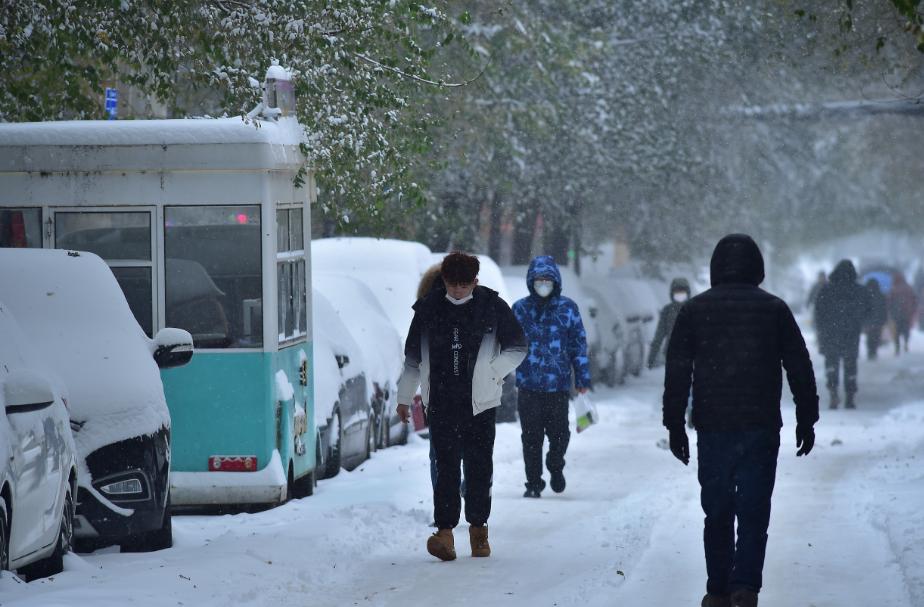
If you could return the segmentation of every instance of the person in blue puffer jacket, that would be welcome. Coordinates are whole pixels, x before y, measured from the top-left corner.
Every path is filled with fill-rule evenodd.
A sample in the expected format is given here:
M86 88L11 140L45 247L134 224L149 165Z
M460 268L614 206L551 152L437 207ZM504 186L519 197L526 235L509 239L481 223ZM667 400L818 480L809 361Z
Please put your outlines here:
M523 497L538 498L546 485L542 477L542 454L544 437L548 436L550 446L545 462L550 474L550 487L557 493L564 491L566 482L563 473L566 452L570 437L568 421L568 405L572 387L582 394L592 387L586 335L579 308L574 301L562 295L562 277L552 256L537 256L531 263L527 273L527 284L530 295L517 301L512 309L528 338L529 353L517 370L518 403L526 478L526 491Z

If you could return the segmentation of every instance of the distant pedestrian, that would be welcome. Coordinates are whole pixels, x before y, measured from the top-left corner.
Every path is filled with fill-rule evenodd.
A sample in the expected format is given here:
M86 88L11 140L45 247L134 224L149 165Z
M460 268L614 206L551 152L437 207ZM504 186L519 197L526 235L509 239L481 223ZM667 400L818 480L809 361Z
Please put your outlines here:
M839 388L841 367L843 367L846 409L856 407L855 398L858 387L858 363L860 335L871 316L871 304L869 290L857 283L857 272L852 262L846 259L839 262L829 278L829 282L820 292L816 304L815 319L819 348L825 359L827 386L830 396L829 407L835 410L840 404Z
M825 271L820 271L817 276L816 282L811 287L807 300L807 306L810 308L814 307L817 301L818 296L822 288L826 285L828 280Z
M662 346L669 338L673 329L677 316L681 308L691 295L691 289L688 281L684 278L673 278L670 287L670 302L661 309L654 337L650 346L648 360L648 368L652 369L656 366Z
M539 498L546 484L542 477L542 456L544 437L549 437L549 447L546 460L552 490L557 493L564 492L566 484L563 472L569 439L568 410L572 385L579 393L586 393L591 386L591 381L585 329L577 303L562 295L562 278L554 259L549 256L537 256L530 264L526 278L529 295L515 302L513 310L529 341L529 354L517 369L518 404L526 479L525 498Z
M865 284L869 294L870 312L865 328L868 360L876 360L882 337L882 332L888 320L887 300L880 288L879 282L874 278L869 278Z
M909 348L910 332L917 310L917 298L914 291L905 279L901 272L894 272L892 288L889 295L889 312L894 331L895 354L899 355L902 348L902 340L904 340L904 349L907 353Z
M717 244L711 262L711 288L687 302L680 311L668 345L663 402L663 423L668 429L671 452L686 465L690 461L689 443L684 426L684 414L692 385L694 425L696 429L702 506L705 514L704 543L708 580L702 607L756 607L761 586L777 460L780 445L782 372L785 368L796 406L796 433L797 455L808 455L815 441L813 426L818 419L818 401L812 364L801 333L787 304L757 286L764 280L764 260L755 242L748 235L728 235Z
M434 491L434 519L438 530L426 541L429 554L445 561L456 559L453 531L461 515L460 464L465 467L465 516L468 523L472 556L486 557L490 555L487 524L491 509L491 493L495 431L495 408L500 405L503 377L517 367L526 355L527 345L521 328L509 307L493 290L477 285L479 258L456 251L446 256L441 265L441 277L447 291L432 290L414 304L415 313L406 340L404 369L398 383L397 413L405 424L410 418L410 405L419 386L429 422L430 438L436 457L436 481Z

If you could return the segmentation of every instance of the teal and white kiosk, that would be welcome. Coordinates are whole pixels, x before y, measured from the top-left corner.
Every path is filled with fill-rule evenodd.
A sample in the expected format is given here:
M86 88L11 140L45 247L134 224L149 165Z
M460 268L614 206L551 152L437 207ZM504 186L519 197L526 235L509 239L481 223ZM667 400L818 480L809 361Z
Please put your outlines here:
M0 124L0 247L42 247L92 251L106 260L118 280L142 329L150 336L163 327L181 327L192 333L197 353L188 366L161 372L172 421L171 499L173 505L270 504L313 492L319 450L313 410L310 290L310 202L316 189L300 149L305 134L294 116L294 89L286 71L274 65L267 73L263 103L246 117L178 120L88 121Z

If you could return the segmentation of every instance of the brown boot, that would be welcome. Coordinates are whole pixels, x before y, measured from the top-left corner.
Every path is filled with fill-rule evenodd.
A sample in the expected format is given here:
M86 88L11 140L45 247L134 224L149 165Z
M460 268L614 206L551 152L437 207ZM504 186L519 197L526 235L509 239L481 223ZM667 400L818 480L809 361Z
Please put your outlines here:
M710 593L705 595L701 603L701 607L731 607L730 597L727 595L719 595Z
M454 546L454 538L452 529L440 529L428 538L427 545L427 549L430 554L444 561L451 561L456 559L456 554Z
M738 590L731 593L731 607L757 607L758 603L758 594L755 592L747 590Z
M473 557L489 557L491 552L490 545L488 539L488 528L486 525L480 527L470 526L469 530L470 534L470 542Z

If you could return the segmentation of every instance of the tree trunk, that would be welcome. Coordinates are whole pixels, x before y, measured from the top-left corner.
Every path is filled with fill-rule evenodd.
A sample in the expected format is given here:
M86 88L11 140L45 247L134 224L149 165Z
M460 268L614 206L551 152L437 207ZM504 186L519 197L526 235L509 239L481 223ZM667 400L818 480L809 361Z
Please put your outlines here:
M513 242L512 261L514 265L526 265L531 261L532 253L532 245L535 234L537 215L529 211L532 205L525 203L520 203L517 207L514 219L514 229Z
M501 224L503 219L502 206L500 202L497 198L496 193L492 192L488 198L489 210L488 242L487 251L489 256L496 261L500 260L501 246Z

